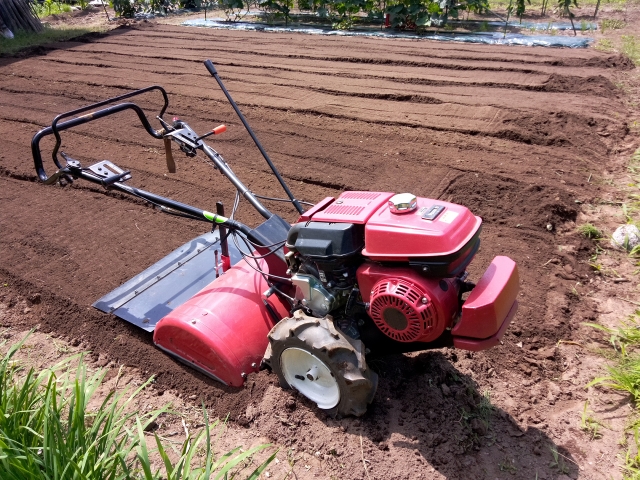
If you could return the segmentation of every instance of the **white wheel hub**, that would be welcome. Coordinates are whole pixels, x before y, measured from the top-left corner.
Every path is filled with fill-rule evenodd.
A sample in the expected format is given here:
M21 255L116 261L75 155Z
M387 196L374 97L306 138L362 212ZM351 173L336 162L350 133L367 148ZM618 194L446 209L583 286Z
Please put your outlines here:
M281 355L280 360L281 369L287 383L315 403L322 409L331 409L340 403L340 390L337 381L326 364L313 354L303 349L292 347L284 350Z

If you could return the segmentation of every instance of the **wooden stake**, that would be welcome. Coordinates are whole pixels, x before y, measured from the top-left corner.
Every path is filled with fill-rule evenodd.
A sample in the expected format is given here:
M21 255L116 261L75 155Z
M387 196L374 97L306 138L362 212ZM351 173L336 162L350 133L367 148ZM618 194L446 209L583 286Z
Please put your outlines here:
M172 155L171 144L171 139L164 137L164 145L165 149L166 159L167 168L169 173L176 173L176 166Z

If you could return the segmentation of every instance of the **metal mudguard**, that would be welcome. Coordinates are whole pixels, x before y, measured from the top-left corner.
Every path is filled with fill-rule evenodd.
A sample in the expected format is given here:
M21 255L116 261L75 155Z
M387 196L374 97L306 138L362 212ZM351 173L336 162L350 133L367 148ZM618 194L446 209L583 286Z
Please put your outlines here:
M460 320L451 331L455 348L475 351L484 350L498 345L502 336L516 313L518 304L517 299L519 288L519 277L516 263L508 257L497 255L489 266L463 305Z
M289 306L275 294L265 298L264 293L270 288L262 275L244 261L238 263L182 305L174 310L157 323L154 333L154 342L158 347L213 378L232 386L241 386L249 373L258 371L268 344L267 334L278 321L289 314ZM265 260L259 260L260 268L266 273L270 272Z
M106 313L110 313L150 332L154 331L155 327L159 320L184 303L214 280L223 270L215 268L216 256L220 258L220 249L219 234L217 230L197 237L183 245L162 259L94 303L94 307ZM229 241L229 255L232 266L243 258L233 243Z

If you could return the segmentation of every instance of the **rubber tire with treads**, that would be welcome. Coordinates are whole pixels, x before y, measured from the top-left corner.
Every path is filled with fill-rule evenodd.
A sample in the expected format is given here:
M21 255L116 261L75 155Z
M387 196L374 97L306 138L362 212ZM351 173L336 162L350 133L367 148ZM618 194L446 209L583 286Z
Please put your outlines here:
M286 349L293 348L305 350L321 360L329 369L337 381L340 393L339 403L333 408L323 410L332 416L362 416L374 397L378 380L377 374L367 367L364 352L364 346L361 341L349 338L334 327L332 317L318 318L306 316L297 310L293 318L284 318L269 333L270 344L265 355L265 361L277 375L282 388L292 388L285 378L280 360L282 354Z

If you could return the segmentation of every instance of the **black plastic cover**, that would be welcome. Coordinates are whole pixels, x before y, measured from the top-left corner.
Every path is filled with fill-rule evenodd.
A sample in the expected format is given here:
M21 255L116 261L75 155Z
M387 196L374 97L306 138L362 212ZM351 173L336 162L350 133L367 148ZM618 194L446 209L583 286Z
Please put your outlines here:
M289 250L296 251L305 257L329 260L346 257L359 253L364 248L364 225L346 223L302 222L294 225L289 232L286 245Z

